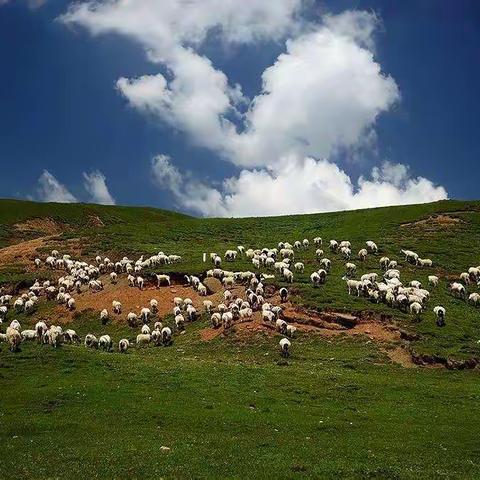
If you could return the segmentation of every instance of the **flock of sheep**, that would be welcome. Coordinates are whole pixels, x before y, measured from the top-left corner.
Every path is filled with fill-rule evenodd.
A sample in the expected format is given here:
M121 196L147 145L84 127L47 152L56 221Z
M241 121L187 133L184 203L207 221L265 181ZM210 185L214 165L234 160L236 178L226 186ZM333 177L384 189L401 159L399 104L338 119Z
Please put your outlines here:
M255 311L260 311L263 322L273 325L284 336L279 343L281 355L288 356L292 345L288 337L294 337L296 327L282 319L282 306L273 304L264 299L265 290L264 281L274 279L278 273L285 282L293 283L295 273L305 272L305 264L294 259L298 254L310 248L309 239L293 243L281 242L275 248L247 249L240 245L235 250L227 250L222 257L214 252L209 255L213 267L206 272L206 277L218 278L223 286L223 302L215 306L209 298L203 301L203 313L209 315L212 327L228 330L237 320L249 322ZM120 275L125 275L130 287L144 289L147 283L154 283L157 288L171 285L170 275L144 272L182 261L182 256L162 253L133 261L126 257L117 262L97 256L94 264L72 259L70 255L61 255L56 249L44 260L35 258L35 265L39 268L43 265L55 270L65 272L54 284L47 280L41 284L37 281L24 293L14 300L11 295L0 295L0 324L5 320L12 301L14 311L32 312L42 295L48 300L55 300L70 310L76 309L75 295L88 289L92 292L103 291L104 285L101 276L105 274L112 284L117 283ZM380 258L381 276L376 272L367 273L356 279L357 265L351 261L352 253L350 241L329 240L329 250L332 255L340 255L345 260L345 281L349 293L418 315L424 310L431 294L418 280L410 281L407 286L402 283L398 262L385 256ZM0 340L8 342L12 351L17 350L22 341L33 340L56 347L63 343L79 343L80 339L75 331L38 321L34 329L21 330L20 322L13 320L8 326L5 334L0 334ZM135 328L141 322L141 330L136 337L136 346L144 346L150 344L168 346L173 342L172 328L163 325L156 317L159 302L153 298L147 307L142 308L139 315L130 311L125 318L129 326ZM200 316L191 299L174 297L172 310L176 332L183 332L187 323L196 321ZM321 267L310 274L311 286L318 287L326 283L331 270L332 260L326 257L322 247L322 237L315 237L313 241L316 259ZM466 284L480 281L480 267L472 267L460 275L460 280L450 284L449 288L454 296L467 298ZM113 350L113 341L109 335L96 336L90 333L84 339L84 346L109 351ZM234 263L240 255L251 262L254 270L264 269L272 272L231 271L222 268L223 262ZM420 268L433 266L432 260L420 258L418 254L409 250L402 250L405 261ZM184 280L201 296L208 296L208 289L198 276L186 275ZM366 247L358 250L357 259L363 263L370 254L379 254L376 242L366 241ZM438 304L433 309L439 327L445 325L446 309ZM131 347L128 338L118 340L118 351L124 353ZM230 289L238 284L245 285L244 296L236 297ZM114 299L111 312L116 315L122 315L122 303ZM106 325L111 315L106 307L100 313L101 324ZM434 275L428 275L429 286L437 287L440 279ZM287 301L288 289L283 287L278 291L281 302ZM477 304L480 300L479 293L471 293L468 298L469 303ZM152 329L148 324L156 319ZM206 252L202 261L207 262Z

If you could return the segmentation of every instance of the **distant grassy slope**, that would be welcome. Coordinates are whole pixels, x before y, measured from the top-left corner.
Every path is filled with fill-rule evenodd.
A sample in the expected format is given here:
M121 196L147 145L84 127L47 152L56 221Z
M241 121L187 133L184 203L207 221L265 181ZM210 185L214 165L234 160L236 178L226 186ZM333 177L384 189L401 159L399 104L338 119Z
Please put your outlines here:
M392 315L401 320L408 328L421 334L423 338L415 343L418 352L463 358L480 355L479 309L453 298L446 290L447 276L455 277L472 265L480 265L480 202L447 201L418 205L380 208L345 212L277 217L234 219L200 219L155 209L134 207L110 207L76 204L44 204L14 201L0 201L0 223L5 232L11 232L12 224L41 216L46 216L69 224L70 230L66 236L81 236L84 255L91 259L97 254L108 254L113 256L130 255L135 259L142 254L153 254L161 250L182 255L185 262L165 269L196 273L202 273L211 266L202 262L202 253L214 251L221 254L227 249L241 244L248 248L275 247L280 240L291 242L320 235L324 240L325 255L333 259L333 268L325 287L314 289L309 284L309 274L317 268L313 246L306 252L300 251L296 257L307 264L304 275L296 274L294 286L299 292L297 301L320 309L369 310ZM372 304L362 298L348 297L342 278L345 260L327 251L330 238L351 240L354 254L370 239L376 241L380 248L379 255L369 256L364 265L354 259L359 267L359 275L371 271L380 272L378 262L380 255L386 255L401 262L403 281L419 279L427 286L427 275L434 273L442 277L441 285L432 294L432 298L420 322L414 321L411 316L389 308L382 304ZM434 267L422 270L403 264L400 248L414 249L423 257L433 258ZM448 322L444 329L435 327L432 309L437 303L447 307ZM234 263L224 262L224 269L252 269L251 263L241 259ZM88 218L98 216L104 224L103 228L90 226ZM436 215L448 216L449 222L445 223L441 219L413 224ZM471 292L476 290L476 286L469 286Z

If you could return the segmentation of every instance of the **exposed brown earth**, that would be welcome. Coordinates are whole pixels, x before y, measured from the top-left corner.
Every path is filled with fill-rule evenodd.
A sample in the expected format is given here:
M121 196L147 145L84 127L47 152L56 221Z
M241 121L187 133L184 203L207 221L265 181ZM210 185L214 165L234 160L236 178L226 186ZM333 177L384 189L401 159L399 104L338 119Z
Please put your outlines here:
M448 228L453 227L461 223L465 222L460 218L445 214L439 214L437 215L429 216L428 218L414 222L406 223L401 224L401 227L410 227L433 228Z

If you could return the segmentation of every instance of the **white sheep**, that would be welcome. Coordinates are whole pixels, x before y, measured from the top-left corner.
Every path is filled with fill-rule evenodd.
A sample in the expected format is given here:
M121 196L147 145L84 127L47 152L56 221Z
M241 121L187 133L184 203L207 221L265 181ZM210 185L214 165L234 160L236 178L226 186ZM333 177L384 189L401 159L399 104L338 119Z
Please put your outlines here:
M149 334L138 334L136 338L136 345L139 346L144 346L149 344L151 340L151 335Z
M283 287L281 289L280 287L279 293L281 301L284 302L287 300L288 296L288 292L287 288Z
M129 340L124 338L125 339L121 339L118 344L118 349L120 353L126 353L129 347L130 347L130 343Z
M136 326L138 317L137 316L134 312L129 312L127 316L127 322L130 327L134 327Z
M428 280L429 284L433 286L433 287L437 287L439 282L439 280L438 276L433 275L429 275L431 276L428 276Z
M116 284L117 282L117 274L115 272L111 272L110 275L110 280L112 284Z
M108 322L109 318L109 314L107 309L103 309L100 313L100 319L102 324L104 325Z
M282 338L279 343L281 355L284 357L288 357L290 353L291 342L286 338Z
M170 286L171 284L170 276L165 274L156 274L157 282L157 287L164 285Z
M233 323L233 314L230 312L226 312L222 314L222 322L224 329L227 329L231 327Z
M446 311L444 307L440 306L435 306L437 307L434 307L433 311L437 318L436 322L438 327L439 325L440 327L445 325L445 321Z
M74 298L70 298L67 302L67 308L70 310L74 310L76 307L76 302Z
M367 249L360 249L358 253L358 257L360 261L365 261L368 255L368 253Z
M162 338L162 342L164 346L170 345L172 342L172 332L170 328L168 327L163 327L161 331Z
M390 264L390 259L387 257L381 257L380 262L379 260L380 265L383 270L387 270L388 266L389 262Z
M357 267L356 266L354 263L349 262L345 264L346 269L346 273L348 276L352 276L355 275Z
M37 336L36 333L36 331L32 329L28 329L21 331L21 333L22 341L33 340L35 340Z
M322 245L322 238L320 237L315 237L313 240L314 244L317 245Z
M220 325L222 321L221 313L216 312L211 315L211 319L212 327L214 328L218 328Z
M98 341L95 335L91 334L87 334L84 341L85 347L90 348L98 348Z
M40 342L42 338L45 333L46 331L47 333L48 328L45 322L41 321L38 321L35 326L35 329L38 342L39 340Z
M299 272L303 273L305 268L305 267L304 263L300 262L298 262L294 264L294 269Z
M286 333L289 337L293 337L295 334L297 330L297 328L295 326L291 325L287 325L286 332Z
M142 307L140 314L141 318L144 323L148 323L149 319L151 315L151 312L149 308L144 307L143 309Z
M410 313L415 314L413 315L418 315L421 313L422 309L422 304L417 301L415 301L411 303L409 309L410 307Z
M370 240L368 241L366 241L366 245L369 252L372 253L377 253L378 251L378 247L375 242L374 242Z
M476 306L480 301L480 294L476 292L472 293L471 293L468 298L468 302L471 303Z
M180 315L175 316L175 323L177 330L181 331L184 330L185 320L184 316L182 314L178 314Z
M151 333L150 328L148 325L144 324L141 329L141 333L144 334L149 334Z
M11 352L15 352L19 350L20 345L22 341L22 338L20 333L17 329L10 327L8 327L6 331L6 339L9 345L9 348Z
M288 326L287 322L281 319L277 319L276 322L276 330L281 333L284 334L286 334L287 330L287 326Z
M163 327L163 324L159 321L158 321L154 323L154 330L158 331L160 332Z
M150 305L151 311L154 315L155 314L158 312L158 301L155 299L151 299L150 301Z
M113 312L116 314L121 314L122 309L122 305L121 302L114 300L113 299L112 304Z
M74 329L66 329L64 333L64 340L70 343L78 343L80 342L80 338Z
M206 312L210 314L213 308L213 302L209 300L205 300L203 301L203 305L204 307Z

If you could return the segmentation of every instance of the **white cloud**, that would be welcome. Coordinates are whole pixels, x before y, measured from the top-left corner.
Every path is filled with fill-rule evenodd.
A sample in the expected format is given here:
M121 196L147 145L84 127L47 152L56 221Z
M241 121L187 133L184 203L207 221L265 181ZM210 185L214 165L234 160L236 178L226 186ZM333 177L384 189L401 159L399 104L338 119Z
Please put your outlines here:
M332 160L339 151L348 151L355 160L361 148L375 149L375 125L379 115L392 109L401 96L395 79L384 73L375 57L375 33L380 21L375 14L363 11L347 11L339 15L325 15L317 25L300 19L301 8L309 0L278 0L271 2L259 0L124 0L75 3L61 19L64 23L81 25L95 35L113 32L127 36L142 45L149 59L163 66L163 72L131 79L119 78L117 88L133 107L158 119L185 134L193 143L210 149L226 160L245 169L236 177L225 180L221 189L216 189L181 174L166 155L153 159L152 166L157 185L172 191L181 207L206 215L265 215L314 212L429 201L447 197L444 189L421 177L411 177L406 166L386 164L376 168L355 183ZM199 53L199 47L210 36L224 43L256 43L266 40L285 40L285 50L262 75L262 90L250 101L244 97L240 86L231 84L226 74L216 68L209 59ZM246 113L237 107L247 105Z
M40 201L47 202L70 203L74 203L78 201L69 191L66 187L57 180L51 173L46 170L44 170L38 180L38 197Z
M166 170L175 169L174 189L166 182L161 186L172 191L180 207L205 216L232 216L236 217L277 215L334 211L393 205L429 202L447 198L447 193L441 186L437 186L423 177L410 177L407 166L385 163L379 168L374 169L368 179L361 177L355 185L350 177L335 164L326 160L317 161L308 157L302 161L284 161L285 167L274 173L263 170L243 170L239 176L225 180L221 190L213 188L184 176L166 159L168 166L163 165Z
M394 80L382 72L372 53L374 32L378 22L377 16L369 13L348 11L338 16L325 16L323 24L286 42L286 51L262 74L263 90L250 104L239 133L229 119L231 113L236 113L236 102L245 101L239 86L230 86L226 75L214 67L209 59L184 46L182 42L189 40L194 44L204 39L211 28L221 24L223 37L249 42L262 30L255 21L249 28L231 24L224 10L211 11L200 25L200 33L179 27L180 31L172 33L170 23L164 19L155 27L139 27L136 21L125 16L129 1L100 8L81 4L64 17L64 21L80 23L95 33L113 30L130 36L142 42L153 57L166 65L172 77L170 82L161 74L140 77L136 79L119 78L116 86L135 108L157 115L161 120L186 133L194 143L214 150L230 161L241 166L273 166L282 158L312 155L318 158L329 156L338 149L360 146L369 135L379 114L389 110L399 98L398 88ZM282 16L274 15L278 28L266 29L270 32L291 32L297 20L293 13L300 2L285 2ZM169 52L160 54L158 43L167 30L172 37ZM172 6L183 2L173 0L152 10L152 17L161 9L170 18ZM196 1L184 5L186 19L198 8ZM252 13L266 3L251 1L248 5ZM131 13L143 18L143 12ZM233 3L227 2L229 8L235 8Z
M84 186L85 190L89 193L90 197L90 201L94 203L106 205L113 205L116 203L114 199L110 193L106 184L106 178L100 171L94 171L89 174L85 172L83 174L84 182Z

